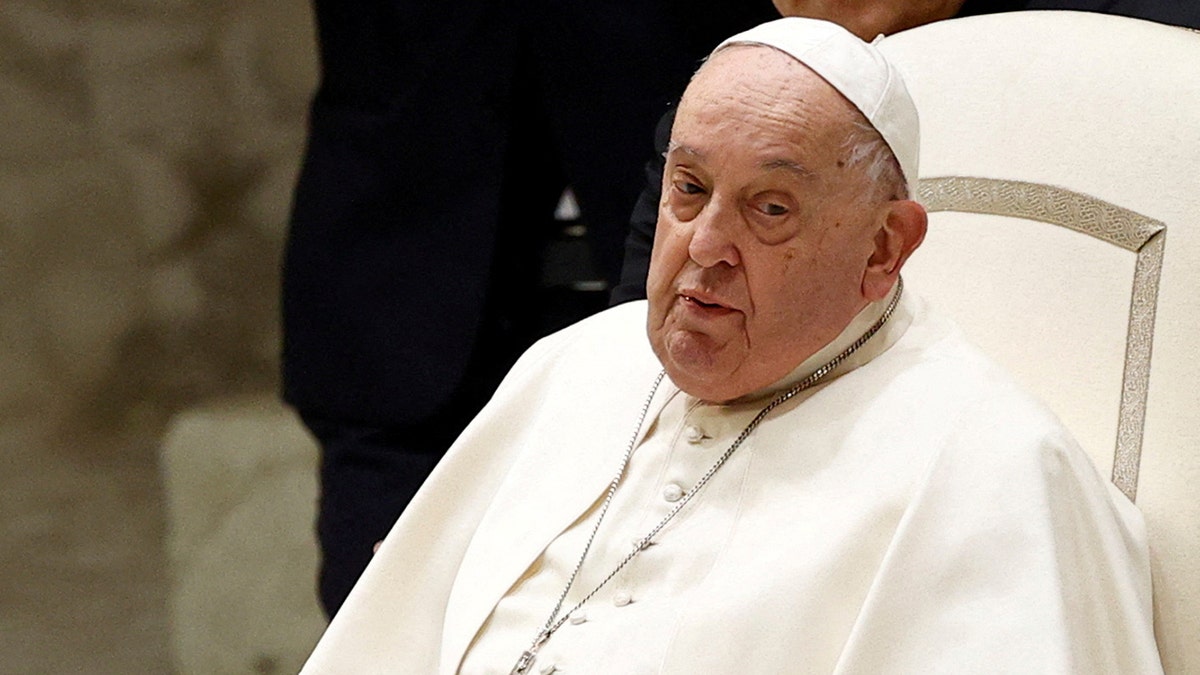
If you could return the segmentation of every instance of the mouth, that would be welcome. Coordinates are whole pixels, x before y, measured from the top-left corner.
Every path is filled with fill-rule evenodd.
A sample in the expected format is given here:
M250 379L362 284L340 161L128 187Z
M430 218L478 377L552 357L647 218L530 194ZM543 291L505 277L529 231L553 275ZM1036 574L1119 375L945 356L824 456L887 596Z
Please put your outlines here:
M708 315L717 315L731 313L735 310L712 297L698 294L681 293L679 296L684 305Z

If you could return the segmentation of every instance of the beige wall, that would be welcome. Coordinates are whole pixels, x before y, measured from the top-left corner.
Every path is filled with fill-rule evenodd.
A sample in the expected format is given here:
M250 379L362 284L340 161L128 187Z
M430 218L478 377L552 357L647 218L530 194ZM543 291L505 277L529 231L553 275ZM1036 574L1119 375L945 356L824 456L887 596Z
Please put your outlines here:
M159 440L172 413L233 394L273 394L277 385L279 260L290 196L303 141L305 109L316 75L309 5L300 0L224 2L174 0L0 1L0 452L9 464L0 473L0 579L0 663L28 663L29 672L160 672L165 659L163 500L156 462Z
M277 349L277 262L303 134L305 105L315 77L311 26L307 6L302 1L218 3L117 0L82 3L6 0L0 16L0 210L4 294L0 298L0 321L5 327L0 409L7 414L37 411L62 419L72 405L108 399L111 415L125 415L138 406L176 406L219 393L274 388Z

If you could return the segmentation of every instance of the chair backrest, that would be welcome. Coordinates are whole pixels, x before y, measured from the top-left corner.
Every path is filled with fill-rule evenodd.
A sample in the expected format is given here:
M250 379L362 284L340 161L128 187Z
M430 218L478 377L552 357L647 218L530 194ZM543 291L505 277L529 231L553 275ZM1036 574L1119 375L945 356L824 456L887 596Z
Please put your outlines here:
M1146 514L1155 578L1156 633L1167 672L1200 672L1200 355L1195 346L1200 338L1200 34L1186 29L1101 14L1032 11L963 18L922 26L884 39L880 46L902 66L920 112L922 128L920 199L931 212L930 235L905 269L910 286L952 315L974 339L1051 405L1101 468Z

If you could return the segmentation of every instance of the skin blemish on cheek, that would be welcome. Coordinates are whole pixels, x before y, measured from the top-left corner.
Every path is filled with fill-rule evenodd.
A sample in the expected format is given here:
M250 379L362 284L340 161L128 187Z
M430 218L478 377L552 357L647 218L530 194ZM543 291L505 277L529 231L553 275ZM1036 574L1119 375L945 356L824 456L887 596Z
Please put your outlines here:
M793 247L789 247L784 249L782 253L780 265L782 269L782 274L786 275L790 274L798 254L798 249Z
M837 166L840 168L844 168L846 164L845 160L840 159L838 160L837 161Z

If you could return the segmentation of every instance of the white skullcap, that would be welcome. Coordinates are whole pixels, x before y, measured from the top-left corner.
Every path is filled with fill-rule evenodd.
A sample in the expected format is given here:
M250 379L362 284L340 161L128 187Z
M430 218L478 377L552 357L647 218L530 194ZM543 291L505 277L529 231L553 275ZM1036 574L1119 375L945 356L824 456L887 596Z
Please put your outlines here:
M760 44L786 53L818 74L858 108L887 143L896 157L911 193L917 185L920 136L917 111L899 71L873 44L868 44L837 24L819 19L788 17L762 24L725 40L712 53L734 44Z

